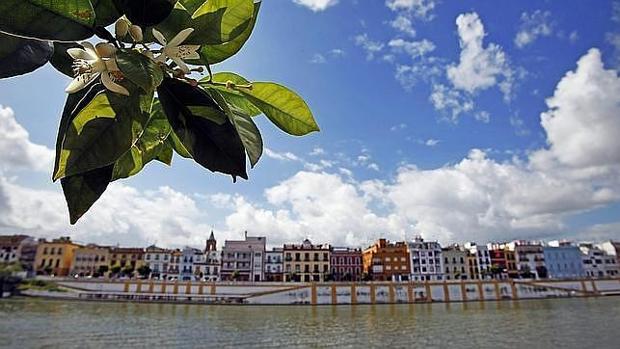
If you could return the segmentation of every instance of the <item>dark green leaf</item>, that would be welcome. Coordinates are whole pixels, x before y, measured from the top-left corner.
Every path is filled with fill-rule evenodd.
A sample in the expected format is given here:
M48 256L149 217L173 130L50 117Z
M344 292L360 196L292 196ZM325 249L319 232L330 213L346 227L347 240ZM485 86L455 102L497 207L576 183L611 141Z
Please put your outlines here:
M166 141L162 146L161 150L155 159L156 160L161 162L169 166L172 164L173 155L173 151L172 147L169 142Z
M82 109L78 112L68 126L62 142L61 150L57 156L54 180L68 176L82 173L112 164L128 151L138 138L149 118L150 108L152 101L152 94L140 95L138 88L132 87L130 96L123 96L108 91L98 94Z
M134 24L143 27L155 25L165 20L170 14L177 0L114 0L119 10L126 15L129 20Z
M161 82L163 78L163 73L161 68L154 61L143 55L134 51L126 50L119 50L116 55L116 62L121 72L132 82L140 87L145 91L154 91Z
M87 212L100 197L106 189L111 180L113 165L109 165L102 168L95 169L82 174L75 175L66 177L61 179L61 183L69 211L71 224L75 224L82 215Z
M173 132L171 132L167 140L167 142L174 151L182 157L190 159L192 159L192 156L187 149L180 140L177 135Z
M53 52L53 47L49 42L19 38L1 33L0 34L0 78L5 78L25 74L35 70L48 62Z
M229 106L223 96L215 89L210 89L209 91L217 103L222 107L229 119L233 124L239 135L250 160L251 166L254 167L261 157L263 150L263 142L260 132L250 116L245 114L239 109Z
M21 36L46 40L71 41L84 40L92 35L95 22L95 12L89 0L54 1L48 0L1 0L0 5L0 31Z
M299 136L305 135L314 131L319 131L319 128L309 108L303 99L293 91L281 85L270 82L252 82L252 89L246 89L242 88L236 89L241 93L264 113L275 125L288 134Z
M73 58L68 55L67 49L72 48L83 48L80 44L76 43L64 43L54 42L54 52L50 60L51 65L55 68L60 72L72 78L74 77L73 68L72 69L73 62Z
M165 77L158 90L158 96L169 121L173 131L194 160L209 170L229 174L235 181L237 175L247 180L246 159L243 144L233 125L228 121L220 125L206 118L193 115L187 106L204 106L220 108L206 92L183 81Z
M105 27L114 23L117 19L121 17L122 15L118 10L113 0L91 0L95 13L95 26L100 26Z

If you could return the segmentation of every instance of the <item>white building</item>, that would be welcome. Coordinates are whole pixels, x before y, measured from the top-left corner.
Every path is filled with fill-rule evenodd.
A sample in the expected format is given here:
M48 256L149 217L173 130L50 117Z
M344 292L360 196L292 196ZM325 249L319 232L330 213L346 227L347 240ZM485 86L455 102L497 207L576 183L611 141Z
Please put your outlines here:
M587 277L599 278L608 277L615 277L619 275L619 266L615 255L610 255L604 250L591 243L580 243L579 247L582 253L582 260L585 273Z
M220 279L228 281L247 281L258 282L264 280L264 263L266 244L266 237L248 237L245 231L245 240L226 240L222 252L222 265L220 271Z
M440 244L436 241L428 242L424 241L421 236L416 236L413 241L408 243L409 255L411 262L411 280L416 281L429 281L444 280L442 260L442 249Z
M283 269L284 271L283 262L283 248L279 247L275 247L270 251L266 251L265 268L265 281L283 281Z
M187 246L181 252L179 267L179 271L180 275L179 279L185 281L191 281L200 280L204 271L206 264L204 254L200 249L194 248Z
M150 275L149 278L161 279L165 280L167 277L169 265L171 254L170 250L151 245L152 246L147 247L144 254L144 259L145 265L149 267L150 271Z
M474 266L477 270L475 274L479 275L483 279L488 279L492 278L492 274L491 269L492 265L489 252L488 247L484 245L479 245L474 242L468 242L464 244L464 248L469 251L470 255L476 257L477 265L475 263Z
M214 282L216 281L220 281L221 255L220 251L217 250L217 242L214 235L212 230L210 236L206 243L204 254L205 254L205 264L206 262L203 278L206 281Z

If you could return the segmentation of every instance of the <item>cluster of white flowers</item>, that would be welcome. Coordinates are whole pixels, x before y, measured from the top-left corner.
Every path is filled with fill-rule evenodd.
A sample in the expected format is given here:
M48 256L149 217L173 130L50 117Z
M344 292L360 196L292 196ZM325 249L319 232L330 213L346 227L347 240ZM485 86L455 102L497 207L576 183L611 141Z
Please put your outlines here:
M103 84L110 91L124 95L129 95L129 91L116 82L123 79L123 75L118 66L115 58L118 47L111 43L102 42L94 45L90 42L86 41L81 43L82 48L71 48L67 50L68 55L74 60L72 66L75 77L66 89L66 93L74 93L81 90L94 80L100 77ZM181 44L193 33L194 28L187 28L181 31L168 42L161 32L153 28L151 32L161 47L154 51L145 44L141 45L140 52L158 64L165 66L168 60L174 62L180 70L175 73L189 74L190 70L184 60L201 58L198 52L200 45L185 45ZM123 45L120 39L124 38L129 34L135 43L142 43L143 39L142 29L138 26L132 24L124 17L116 21L115 32L119 45Z

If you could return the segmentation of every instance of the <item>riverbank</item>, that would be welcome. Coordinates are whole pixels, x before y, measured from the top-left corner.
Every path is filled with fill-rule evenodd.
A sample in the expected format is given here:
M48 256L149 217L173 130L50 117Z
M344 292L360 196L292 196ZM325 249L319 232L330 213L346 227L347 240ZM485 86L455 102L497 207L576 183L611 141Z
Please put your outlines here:
M219 283L193 282L165 282L142 280L108 281L67 279L54 281L63 292L56 292L36 290L27 290L22 293L26 296L99 301L147 302L162 303L285 305L360 304L437 303L469 302L530 299L582 297L597 297L615 295L620 295L620 279L542 280L494 280L398 283Z

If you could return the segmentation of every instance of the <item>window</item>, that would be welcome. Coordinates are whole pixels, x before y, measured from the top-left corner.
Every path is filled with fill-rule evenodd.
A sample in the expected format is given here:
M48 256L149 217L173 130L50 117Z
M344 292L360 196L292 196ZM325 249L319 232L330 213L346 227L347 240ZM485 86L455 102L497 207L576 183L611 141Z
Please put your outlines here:
M53 255L55 252L55 248L52 247L50 253L51 254Z
M47 254L48 252L48 250L46 246L43 251L43 254Z

